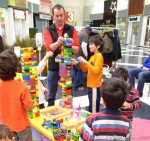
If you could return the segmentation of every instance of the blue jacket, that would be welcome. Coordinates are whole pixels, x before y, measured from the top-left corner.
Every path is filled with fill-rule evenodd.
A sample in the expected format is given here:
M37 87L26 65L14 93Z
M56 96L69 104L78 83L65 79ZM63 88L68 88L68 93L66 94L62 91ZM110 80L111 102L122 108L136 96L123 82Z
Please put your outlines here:
M150 56L144 61L143 66L144 67L149 68L149 72L150 70Z

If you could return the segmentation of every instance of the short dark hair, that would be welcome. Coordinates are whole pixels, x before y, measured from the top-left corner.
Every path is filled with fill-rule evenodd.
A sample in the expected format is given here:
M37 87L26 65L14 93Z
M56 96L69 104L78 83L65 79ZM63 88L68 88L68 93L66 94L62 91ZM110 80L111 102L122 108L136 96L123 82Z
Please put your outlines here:
M103 50L103 46L104 44L103 39L98 35L94 35L96 36L91 36L89 39L89 43L94 43L96 47L97 46L100 46L99 51L102 51Z
M115 78L110 78L105 80L102 85L101 88L101 94L104 101L106 107L113 110L117 110L117 109L121 108L127 97L128 92L127 91L127 87L123 80L113 77Z
M8 139L12 139L13 137L11 132L9 128L5 125L1 124L0 127L0 140L5 139L5 140Z
M63 9L63 10L65 14L65 10L63 6L59 4L56 4L52 9L52 13L54 16L54 9L59 9L57 10Z
M19 60L16 55L15 53L10 50L7 50L3 51L0 55L0 79L4 80L2 81L13 80L16 75L17 70L18 71L20 64Z
M120 68L116 68L112 74L112 78L113 77L119 78L125 81L127 81L128 77L129 79L129 74L127 70L128 69L126 69L122 67L118 67Z

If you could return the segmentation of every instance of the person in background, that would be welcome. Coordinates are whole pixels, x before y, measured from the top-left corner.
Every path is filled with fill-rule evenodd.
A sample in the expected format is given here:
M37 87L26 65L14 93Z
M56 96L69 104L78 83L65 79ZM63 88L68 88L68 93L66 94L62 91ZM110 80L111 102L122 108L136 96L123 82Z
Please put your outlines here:
M130 123L128 119L120 113L122 112L118 109L120 109L125 101L128 93L127 91L127 87L123 80L121 80L117 78L111 78L104 80L104 81L101 87L102 103L104 107L104 108L101 112L92 114L87 118L82 128L80 137L82 141L125 141L129 141L129 133Z
M92 28L89 26L85 27L84 29L78 33L80 46L79 52L75 54L75 57L77 57L81 56L85 58L86 60L88 55L87 50L87 48L89 36L92 31ZM82 82L84 74L79 65L78 63L74 68L74 72L73 81L74 81L73 84L74 90L83 90L84 88Z
M145 81L146 82L150 82L150 55L144 62L142 67L130 69L128 70L129 74L129 78L130 82L133 87L135 86L135 78L139 79L138 80L137 89L139 93L140 98L141 97L143 96L143 90Z
M115 77L120 79L124 81L127 86L128 90L128 92L129 92L126 100L121 108L121 111L122 115L126 116L130 121L131 123L130 127L132 128L132 123L134 111L139 109L141 105L141 101L140 101L138 92L135 88L130 85L129 80L129 76L128 72L125 68L121 67L117 68L116 68L113 73L112 76L113 77ZM131 139L131 135L132 136L130 133L130 139ZM129 132L131 133L133 132Z
M0 141L16 141L12 134L10 130L6 125L0 124Z
M4 52L4 46L2 36L0 34L0 54L3 50Z
M52 13L54 24L53 24L44 30L44 38L46 46L47 51L51 51L54 52L54 56L49 58L49 62L48 67L49 70L48 75L48 106L53 106L54 104L56 93L57 93L59 76L59 63L57 63L55 62L55 58L60 52L60 48L61 46L64 42L64 34L67 34L71 39L72 37L73 44L72 49L74 53L78 53L79 49L79 47L78 34L76 30L73 26L69 25L64 22L65 16L65 10L63 6L59 4L56 4L52 9Z
M5 50L1 53L0 54L0 120L2 123L3 124L7 125L11 131L12 132L16 132L20 140L21 141L31 141L32 139L32 135L30 123L29 118L28 120L27 110L31 110L33 106L33 103L27 87L24 83L19 80L14 80L15 75L16 77L16 72L18 71L19 65L20 64L19 60L16 55L16 54L9 50Z
M44 108L45 107L44 104L46 102L44 93L49 91L48 90L48 89L44 87L40 79L38 79L38 85L39 99L39 103L40 109ZM38 75L41 74L44 69L46 65L46 61L47 61L49 57L52 57L54 53L52 51L48 51L41 61L39 63L37 67L38 73Z
M101 99L100 91L100 87L102 83L101 81L103 73L103 58L101 53L99 52L102 50L103 46L103 42L102 38L99 37L99 35L97 35L89 38L89 45L90 51L94 53L94 54L88 61L81 56L78 57L79 63L80 61L80 66L83 72L87 72L87 85L88 89L89 107L89 112L95 113L93 112L99 112L100 108L100 97Z

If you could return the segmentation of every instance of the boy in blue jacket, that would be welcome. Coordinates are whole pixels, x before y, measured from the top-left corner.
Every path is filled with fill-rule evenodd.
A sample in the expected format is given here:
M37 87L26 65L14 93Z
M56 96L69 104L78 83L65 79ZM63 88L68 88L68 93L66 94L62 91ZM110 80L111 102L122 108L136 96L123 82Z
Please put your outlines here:
M139 96L142 97L143 95L143 90L145 81L146 82L150 82L150 55L144 62L142 67L138 68L129 69L128 71L129 73L129 78L130 82L133 87L135 86L135 78L139 79L138 80L137 90L139 91Z

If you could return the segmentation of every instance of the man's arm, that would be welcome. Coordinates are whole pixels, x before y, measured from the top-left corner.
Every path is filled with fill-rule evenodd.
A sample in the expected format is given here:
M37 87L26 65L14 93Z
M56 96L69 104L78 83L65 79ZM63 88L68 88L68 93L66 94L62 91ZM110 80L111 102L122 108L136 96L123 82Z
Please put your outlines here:
M44 31L44 40L46 45L46 49L47 51L51 51L55 52L56 49L62 44L63 44L64 38L60 36L56 42L54 43L53 44L52 38L48 30L46 28Z
M50 47L51 50L54 51L61 45L63 44L64 40L64 39L61 35L56 42L51 44Z

